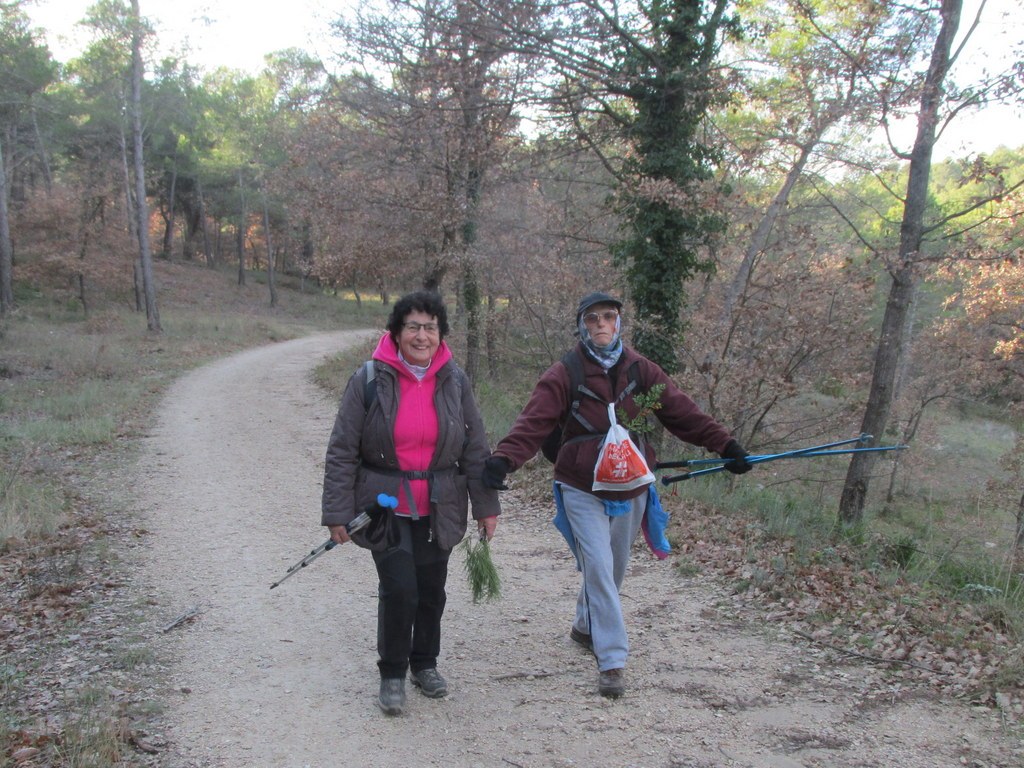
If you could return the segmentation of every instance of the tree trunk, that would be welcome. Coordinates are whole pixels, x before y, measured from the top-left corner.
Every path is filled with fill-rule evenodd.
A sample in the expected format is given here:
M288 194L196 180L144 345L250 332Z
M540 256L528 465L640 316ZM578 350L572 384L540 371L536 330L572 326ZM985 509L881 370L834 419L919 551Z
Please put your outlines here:
M732 312L737 301L747 286L757 257L765 248L771 233L781 213L785 208L794 188L801 177L814 147L818 143L816 139L801 145L799 155L789 171L783 184L767 208L747 246L740 266L729 287L723 314L723 326L728 327L731 322Z
M462 295L466 311L466 321L467 325L465 371L470 381L476 383L479 371L479 359L481 327L480 316L480 298L479 283L471 258L467 254L462 273Z
M31 106L31 114L35 138L35 142L36 152L38 156L43 173L45 187L47 195L50 195L52 191L52 175L49 160L38 124L37 113L34 101Z
M491 380L496 379L499 370L496 319L497 315L496 310L497 299L493 291L488 291L487 300L487 309L485 323L485 345L488 367L488 375Z
M267 279L270 297L270 305L272 308L277 306L277 293L275 279L275 271L274 254L272 245L270 225L269 212L265 189L263 190L263 219L265 242L267 254Z
M240 204L239 219L236 231L236 240L238 263L238 286L245 286L244 248L246 229L246 205L241 168L238 169L238 184L240 200Z
M137 213L135 204L128 154L127 138L122 126L119 137L122 156L122 164L125 200L126 218L128 223L129 237L136 241L138 237ZM143 298L144 292L142 284L142 273L140 259L136 258L133 265L133 289L135 300L135 311L139 312L143 310Z
M138 0L131 0L132 16L132 121L136 198L136 209L138 216L138 238L140 250L140 262L147 317L147 327L150 332L158 333L162 331L157 307L148 229L148 209L145 192L145 173L141 105L141 90L143 71L141 51L142 42L141 23Z
M215 267L215 261L208 230L204 196L201 182L197 180L196 184L199 213L199 225L203 240L203 251L207 266L211 268Z
M446 223L442 227L442 241L441 254L438 254L436 246L431 243L424 243L424 263L428 265L428 269L423 281L424 290L441 293L441 287L448 268L443 255L447 249L446 245L452 239L449 233L450 227Z
M167 209L162 249L162 257L166 259L170 259L173 242L173 236L175 217L175 204L177 173L176 163L171 175L171 181L168 196L166 203Z
M963 0L942 0L940 29L933 48L930 64L922 88L915 141L911 155L907 191L899 243L898 263L891 268L892 281L875 358L872 382L860 431L873 435L873 445L884 432L889 421L906 336L909 332L919 279L919 251L923 240L925 208L927 204L932 155L935 142L942 86L950 65L950 53L960 20ZM845 525L861 524L873 466L879 455L875 452L855 453L849 467L839 504L839 519Z
M6 163L3 153L4 144L0 144L0 316L5 316L13 310L14 301L13 296L13 248L10 233Z

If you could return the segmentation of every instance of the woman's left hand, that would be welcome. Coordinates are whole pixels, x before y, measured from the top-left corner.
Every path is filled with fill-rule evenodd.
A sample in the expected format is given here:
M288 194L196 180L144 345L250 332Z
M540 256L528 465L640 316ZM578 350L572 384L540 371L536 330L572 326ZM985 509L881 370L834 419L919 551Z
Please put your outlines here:
M497 526L498 518L497 516L492 516L490 517L482 518L477 520L478 528L481 537L485 537L488 542L493 538Z

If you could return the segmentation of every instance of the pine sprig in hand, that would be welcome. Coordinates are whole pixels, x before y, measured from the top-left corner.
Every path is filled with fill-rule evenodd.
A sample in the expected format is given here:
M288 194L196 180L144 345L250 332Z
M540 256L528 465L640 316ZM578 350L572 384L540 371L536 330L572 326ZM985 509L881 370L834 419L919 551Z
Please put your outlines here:
M465 550L466 556L464 565L471 589L474 603L478 603L482 599L489 601L494 600L500 597L500 578L492 559L487 539L481 537L474 542L475 537L471 535L464 539L461 545Z
M660 400L661 395L665 388L665 384L657 384L652 386L649 392L635 395L634 401L639 410L636 416L630 419L622 408L617 408L616 413L618 423L629 431L641 436L651 433L653 428L647 419L663 406Z

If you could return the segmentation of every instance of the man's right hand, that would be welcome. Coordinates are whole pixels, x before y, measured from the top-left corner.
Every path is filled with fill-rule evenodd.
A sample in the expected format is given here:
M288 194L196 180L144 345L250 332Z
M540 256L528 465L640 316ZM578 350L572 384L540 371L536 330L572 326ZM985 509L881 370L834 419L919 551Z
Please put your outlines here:
M504 483L510 469L510 464L504 457L492 455L485 460L482 476L482 482L485 487L497 490L507 490L508 486Z

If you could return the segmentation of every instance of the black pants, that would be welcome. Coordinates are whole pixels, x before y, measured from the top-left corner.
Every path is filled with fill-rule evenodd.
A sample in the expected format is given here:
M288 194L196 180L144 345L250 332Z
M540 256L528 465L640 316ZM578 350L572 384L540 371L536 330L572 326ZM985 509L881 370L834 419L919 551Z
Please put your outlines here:
M440 548L430 539L430 518L421 518L415 521L400 517L395 520L400 536L398 546L385 551L372 553L379 579L378 594L378 666L382 678L404 678L408 668L415 672L435 667L440 650L440 625L446 602L445 588L450 552Z

